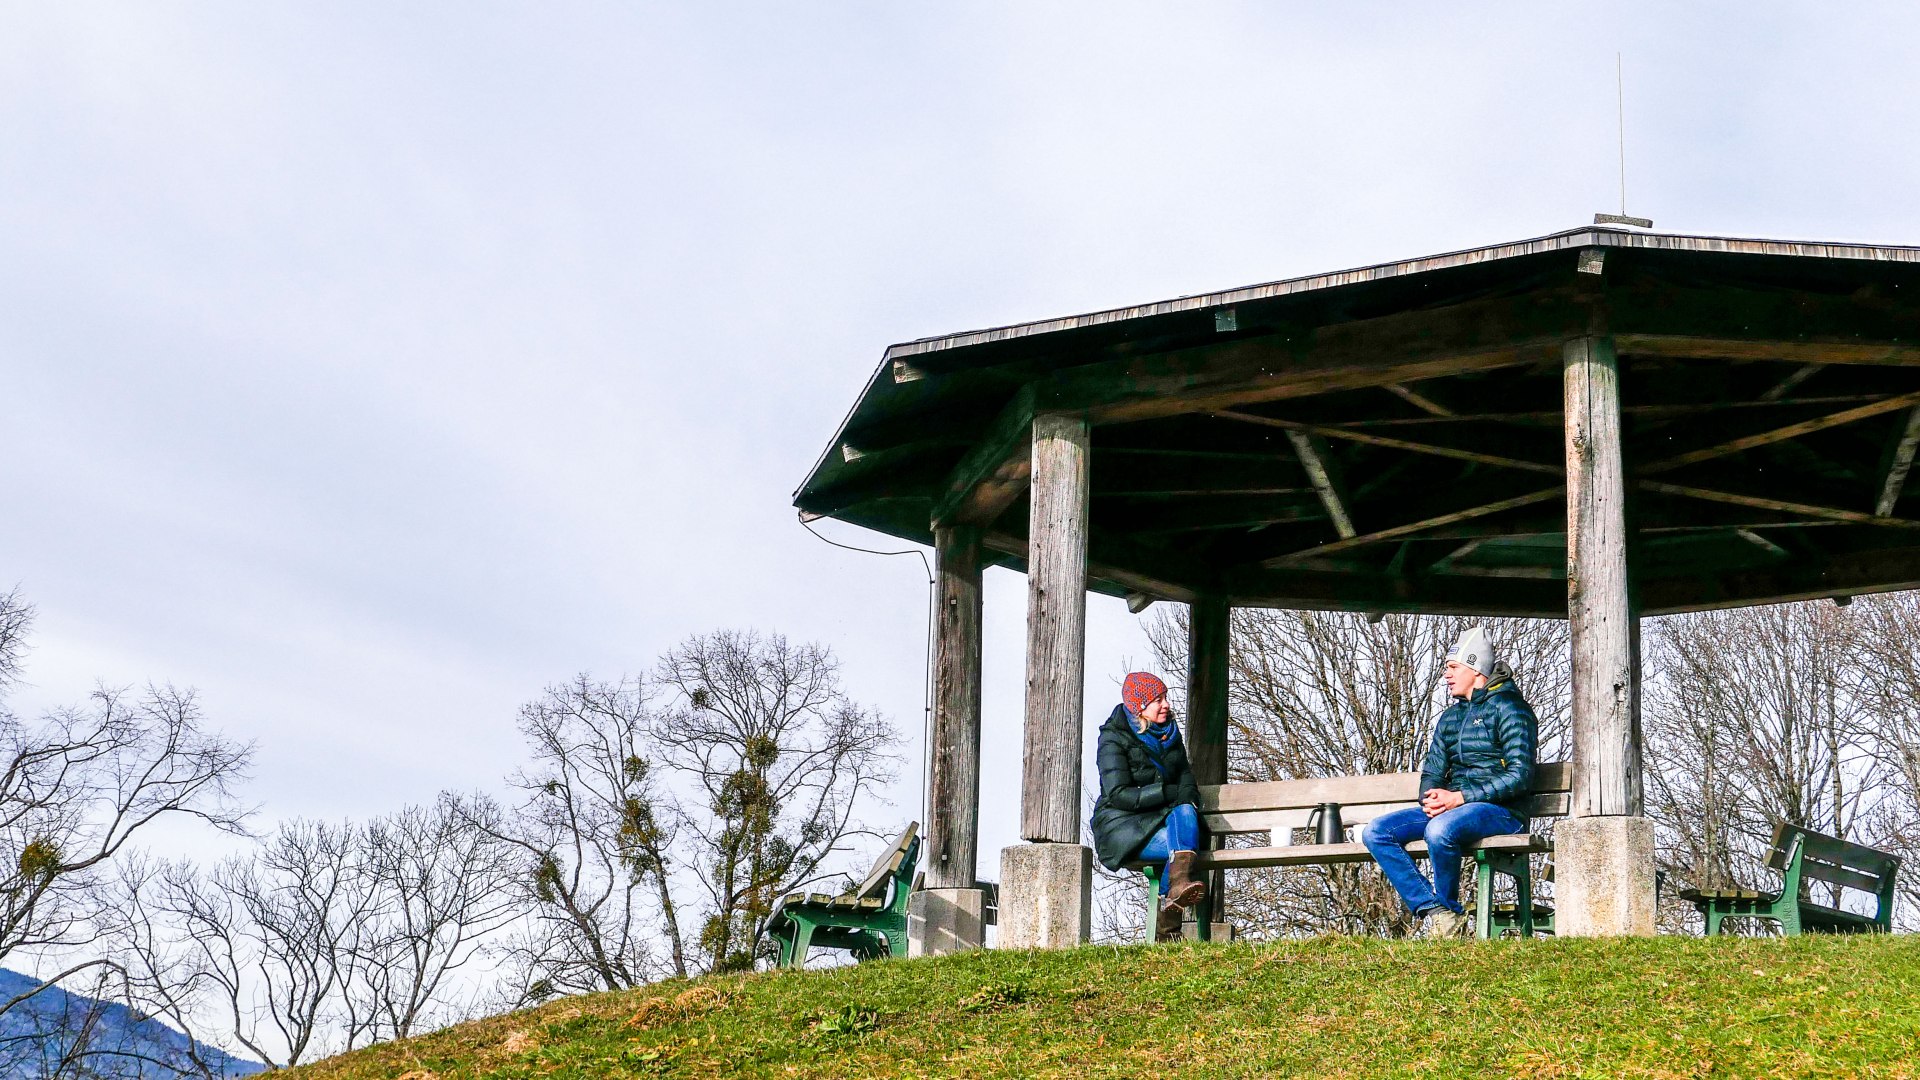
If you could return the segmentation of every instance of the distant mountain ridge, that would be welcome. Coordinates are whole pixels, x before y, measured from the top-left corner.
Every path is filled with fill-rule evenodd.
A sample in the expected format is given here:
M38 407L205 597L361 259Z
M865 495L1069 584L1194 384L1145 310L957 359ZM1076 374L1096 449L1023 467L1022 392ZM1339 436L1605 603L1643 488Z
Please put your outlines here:
M45 1080L72 1049L75 1039L85 1030L89 1053L82 1076L127 1080L207 1075L193 1063L195 1055L215 1077L240 1077L263 1071L263 1064L236 1057L204 1043L197 1045L184 1034L155 1019L146 1018L123 1004L94 999L53 986L0 1016L0 1074L11 1080ZM40 985L37 979L0 967L0 1004ZM62 1075L74 1075L71 1067Z

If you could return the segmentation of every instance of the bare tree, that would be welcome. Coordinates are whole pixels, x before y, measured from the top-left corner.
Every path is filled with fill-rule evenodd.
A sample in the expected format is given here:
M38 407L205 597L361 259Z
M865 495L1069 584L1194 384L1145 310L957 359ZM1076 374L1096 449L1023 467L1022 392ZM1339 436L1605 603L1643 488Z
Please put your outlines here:
M1853 835L1873 792L1880 787L1882 769L1867 747L1854 693L1861 682L1859 649L1868 639L1851 610L1821 601L1694 613L1648 621L1649 671L1644 717L1647 736L1649 814L1662 826L1662 866L1674 882L1717 887L1753 878L1764 860L1774 826L1784 822L1843 837ZM1674 928L1698 923L1689 911L1676 907L1664 916Z
M12 854L0 864L0 964L19 953L64 958L65 969L46 983L113 962L100 947L113 913L103 908L101 892L114 860L157 821L195 819L224 831L238 832L248 811L234 799L233 787L249 763L253 749L205 731L194 693L156 685L137 697L126 690L99 689L85 706L57 710L31 725L0 709L0 849ZM0 1002L0 1014L18 1003Z
M144 693L101 687L81 706L56 709L29 723L0 703L0 865L0 964L40 966L57 971L0 1000L0 1014L11 1014L11 1027L33 1031L35 1019L53 1014L57 1028L50 1040L33 1035L7 1049L56 1056L40 1064L60 1075L81 1075L139 1057L138 1050L96 1038L95 1013L74 1014L71 997L46 992L57 983L77 981L130 1000L135 974L120 946L131 923L116 899L116 884L124 872L141 862L133 845L157 823L196 820L237 834L248 812L234 797L234 786L244 777L253 749L206 731L195 694L168 686L149 686ZM18 681L35 611L15 592L0 594L0 695ZM139 1061L157 1076L181 1061ZM66 1003L47 1013L54 1000Z
M699 803L685 806L680 819L696 848L693 860L710 901L699 939L709 970L741 970L755 964L755 929L780 894L821 878L824 866L855 837L875 835L854 821L857 802L892 778L894 731L885 717L852 701L842 687L836 658L822 645L791 645L784 636L722 631L687 639L660 660L659 679L679 691L679 703L655 733L668 763L697 786Z
M28 639L35 613L34 607L18 594L18 589L0 594L0 693L4 691L18 679L21 661L27 649Z
M521 708L520 727L532 751L530 763L508 780L521 801L505 812L486 796L468 797L452 804L460 819L517 852L517 891L532 914L532 925L502 947L522 1000L536 1000L553 994L629 988L664 974L687 974L677 903L670 887L672 834L659 807L653 760L651 691L639 678L599 683L583 675ZM658 936L668 941L670 958L664 970L648 943Z
M358 979L342 989L348 1013L357 1020L365 1016L371 1038L404 1038L441 1018L448 981L469 964L490 936L520 914L514 887L517 875L510 847L498 837L498 823L445 796L430 807L410 807L370 822L364 831L363 870L375 895L370 924L355 966Z
M1871 805L1862 818L1862 842L1903 855L1909 868L1920 864L1920 593L1910 592L1858 598L1851 607L1858 629L1854 639L1853 688L1858 701L1850 725L1861 749L1872 757L1881 781L1865 798ZM1920 925L1920 876L1910 869L1899 877L1901 924L1909 929Z
M357 978L371 925L377 920L376 899L360 860L361 831L353 826L297 819L286 823L249 855L228 859L206 873L178 863L167 871L165 903L198 979L213 989L238 1041L269 1066L286 1068L329 1046L328 1035L337 1025L348 1048L373 1036L373 1018L347 1009L343 989Z
M1444 701L1437 678L1448 646L1470 620L1393 614L1375 618L1355 614L1242 608L1233 613L1229 643L1229 781L1242 782L1408 771L1417 767ZM1394 892L1370 866L1247 870L1231 875L1226 915L1241 934L1282 936L1323 931L1402 934L1411 926ZM1566 624L1552 620L1480 619L1539 718L1541 760L1562 755L1570 684ZM1149 626L1149 638L1162 670L1182 685L1187 663L1187 611L1179 607L1157 617Z
M431 807L410 807L365 826L292 820L249 851L204 871L186 862L159 864L135 857L124 864L112 906L121 915L116 962L128 976L123 998L190 1035L218 1024L257 1057L275 1067L296 1064L319 1053L412 1034L447 1015L452 978L518 910L513 886L518 874L501 841L471 825L465 813L445 798ZM219 1056L196 1051L185 1055L204 1071L214 1069Z
M117 862L117 876L106 895L115 917L113 958L117 980L104 988L143 1015L171 1026L186 1037L186 1043L159 1057L148 1056L139 1062L142 1076L218 1079L230 1075L232 1059L205 1038L208 1031L220 1026L218 1019L208 1022L205 1010L210 988L194 950L186 945L169 900L168 876L192 872L185 864L168 865L139 853Z

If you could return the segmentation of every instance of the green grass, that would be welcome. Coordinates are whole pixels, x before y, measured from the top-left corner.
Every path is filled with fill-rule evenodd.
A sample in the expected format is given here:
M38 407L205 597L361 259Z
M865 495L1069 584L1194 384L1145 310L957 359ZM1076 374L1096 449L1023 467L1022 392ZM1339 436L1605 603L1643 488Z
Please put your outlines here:
M1658 939L1455 943L1326 938L1270 944L1091 947L1052 953L990 952L811 972L722 977L572 999L330 1059L289 1074L307 1080L672 1076L1159 1076L1184 1067L1184 1076L1655 1077L1917 1077L1920 1068L1920 936L1774 939Z

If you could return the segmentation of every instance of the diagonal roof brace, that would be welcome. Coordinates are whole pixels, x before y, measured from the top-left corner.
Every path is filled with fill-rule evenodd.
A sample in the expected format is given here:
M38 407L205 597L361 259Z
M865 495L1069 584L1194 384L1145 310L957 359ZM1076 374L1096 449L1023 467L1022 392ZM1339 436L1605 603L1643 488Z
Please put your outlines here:
M1875 516L1886 517L1891 516L1905 485L1916 454L1916 450L1920 450L1920 406L1908 413L1890 457L1874 510Z
M1354 537L1357 532L1350 515L1346 499L1341 492L1333 471L1331 457L1324 443L1308 432L1288 428L1285 432L1312 486L1340 537L1345 540Z

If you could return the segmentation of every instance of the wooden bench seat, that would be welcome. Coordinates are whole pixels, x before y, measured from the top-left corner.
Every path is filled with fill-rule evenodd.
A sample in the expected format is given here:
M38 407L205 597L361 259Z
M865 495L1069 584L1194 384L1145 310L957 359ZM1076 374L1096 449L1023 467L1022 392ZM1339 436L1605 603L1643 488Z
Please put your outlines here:
M1781 889L1771 892L1735 887L1683 890L1678 894L1703 914L1707 936L1717 936L1726 918L1755 918L1776 922L1784 935L1793 936L1808 930L1828 932L1890 932L1896 877L1901 860L1892 854L1783 823L1775 828L1767 865L1782 875ZM1818 880L1874 895L1877 909L1872 916L1802 900L1803 884Z
M1195 865L1208 869L1344 864L1371 861L1371 855L1362 843L1351 842L1332 845L1294 845L1221 849L1198 854ZM1530 833L1505 836L1490 837L1477 846L1481 850L1496 852L1548 852L1552 847L1545 837ZM1423 840L1408 845L1407 851L1416 857L1425 857L1428 851Z
M1401 773L1201 786L1199 810L1213 849L1197 853L1196 869L1213 870L1369 863L1371 854L1359 841L1325 845L1291 843L1293 831L1309 829L1312 812L1324 802L1340 803L1343 825L1356 830L1380 815L1418 805L1419 773ZM1525 936L1533 935L1530 854L1549 852L1552 845L1544 836L1531 833L1491 837L1471 849L1479 882L1475 929L1484 939L1505 925ZM1536 770L1530 809L1534 819L1566 816L1570 803L1571 769L1566 761L1541 764ZM1513 925L1496 920L1492 897L1495 874L1513 877L1521 900ZM1147 877L1148 928L1153 926L1158 913L1157 868L1132 864ZM1211 903L1206 901L1196 913L1199 936L1206 940L1211 934ZM1222 846L1225 837L1266 834L1268 842L1260 846ZM1407 850L1416 857L1426 856L1426 844L1416 841Z

